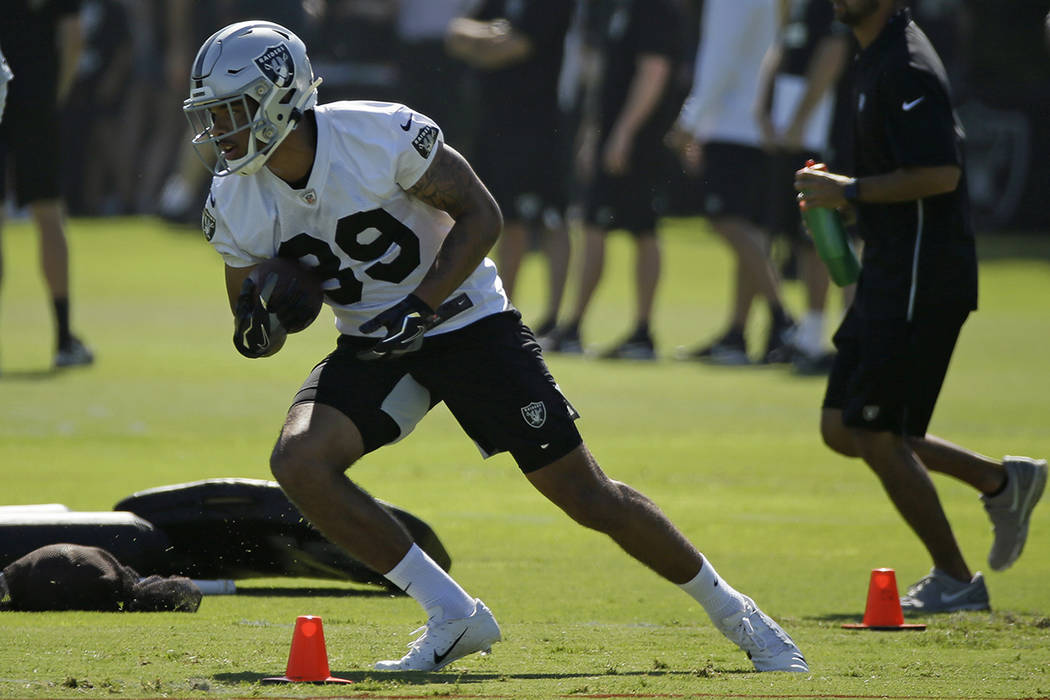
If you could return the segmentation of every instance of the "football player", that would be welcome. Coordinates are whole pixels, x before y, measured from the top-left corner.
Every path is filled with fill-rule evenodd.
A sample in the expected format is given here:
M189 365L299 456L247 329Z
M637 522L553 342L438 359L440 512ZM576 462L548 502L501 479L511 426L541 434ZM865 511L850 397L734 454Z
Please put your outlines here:
M301 325L300 296L248 278L254 266L272 257L287 257L311 266L322 282L340 334L335 349L314 368L294 399L271 457L272 472L292 502L332 541L387 578L423 606L428 620L404 657L375 664L381 670L435 671L466 655L487 649L502 636L490 609L467 592L419 548L397 521L344 473L367 453L406 437L431 407L443 401L485 456L508 450L532 485L580 524L608 534L627 552L698 600L724 634L748 653L757 670L807 671L806 661L790 637L749 599L729 586L648 497L604 474L575 430L577 414L548 371L534 336L508 301L488 252L501 233L501 210L463 157L444 141L440 127L427 117L399 104L358 101L318 105L316 80L304 45L291 31L270 22L252 21L227 26L205 41L194 61L185 112L194 128L194 145L214 155L214 179L203 214L204 234L224 259L237 350L250 358L271 355L272 330Z

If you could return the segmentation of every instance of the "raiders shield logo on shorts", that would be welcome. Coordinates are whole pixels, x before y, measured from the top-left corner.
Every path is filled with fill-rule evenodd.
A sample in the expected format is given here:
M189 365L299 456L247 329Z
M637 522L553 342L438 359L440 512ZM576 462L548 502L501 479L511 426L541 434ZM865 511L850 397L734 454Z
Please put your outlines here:
M546 411L544 402L533 402L521 408L522 415L527 424L534 428L540 428L545 424L546 418Z

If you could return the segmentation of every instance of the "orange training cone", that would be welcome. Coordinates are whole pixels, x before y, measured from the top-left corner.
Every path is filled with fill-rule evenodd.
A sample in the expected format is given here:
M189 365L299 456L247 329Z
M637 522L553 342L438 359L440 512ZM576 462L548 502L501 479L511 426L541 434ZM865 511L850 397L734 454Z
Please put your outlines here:
M331 676L326 650L322 621L320 617L307 615L297 617L290 652L284 677L271 677L262 679L263 683L307 682L314 683L352 683L352 681Z
M871 572L866 608L862 622L843 624L842 628L853 629L866 629L886 631L901 630L925 630L927 625L904 623L894 570L889 568L877 568Z

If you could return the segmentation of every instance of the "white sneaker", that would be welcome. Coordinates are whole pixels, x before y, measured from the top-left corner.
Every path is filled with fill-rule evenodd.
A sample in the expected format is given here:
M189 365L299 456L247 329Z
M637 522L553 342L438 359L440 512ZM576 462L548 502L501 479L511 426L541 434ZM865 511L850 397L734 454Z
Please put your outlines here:
M489 653L492 644L501 640L501 631L491 612L480 599L475 599L475 610L467 617L435 621L432 617L425 626L414 631L423 633L409 644L409 652L399 660L378 661L375 665L375 670L392 671L436 671L465 656L476 652Z
M770 671L809 672L809 667L798 647L780 626L758 608L751 599L745 596L743 600L745 605L744 609L728 616L718 623L718 627L725 636L746 652L756 670L763 672Z
M1012 565L1020 555L1026 542L1032 510L1041 497L1047 480L1047 461L1017 456L1005 456L1003 462L1008 478L1004 492L993 497L980 496L994 527L994 541L988 556L989 565L993 570L1002 571Z

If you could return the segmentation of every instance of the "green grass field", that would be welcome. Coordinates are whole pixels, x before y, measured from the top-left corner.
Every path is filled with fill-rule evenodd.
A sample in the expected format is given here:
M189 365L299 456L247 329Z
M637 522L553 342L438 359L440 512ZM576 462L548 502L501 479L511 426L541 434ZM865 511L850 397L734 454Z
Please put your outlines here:
M754 674L746 657L717 633L697 604L597 535L576 527L532 490L506 455L485 462L441 407L408 440L364 459L351 473L367 490L426 519L447 545L458 581L493 608L505 634L492 655L467 657L440 674L381 675L369 670L373 660L398 656L422 619L415 602L365 587L335 581L274 579L238 582L242 595L206 598L197 614L0 613L0 697L321 696L401 697L1046 697L1050 690L1050 504L1036 510L1025 556L1007 573L986 572L994 611L927 618L926 632L884 633L844 631L839 624L861 619L871 568L893 567L902 588L927 572L929 560L864 465L837 457L821 445L816 424L824 381L770 368L715 368L673 362L615 364L553 355L548 364L583 417L578 426L607 472L640 488L664 508L730 583L755 598L800 644L812 667L811 675ZM167 227L148 219L72 221L74 324L98 353L96 367L51 374L51 314L37 265L36 236L25 222L11 222L3 232L5 275L0 304L0 504L62 503L75 510L101 511L140 489L213 477L269 478L267 458L288 401L314 362L331 348L335 333L328 313L270 360L246 361L233 350L220 260L197 232ZM930 431L990 455L1050 455L1050 238L982 238L981 307L964 330ZM696 220L672 220L666 230L666 265L654 328L662 354L705 340L722 328L730 282L727 250ZM260 677L283 674L295 616L323 616L332 673L357 681L353 686L260 686ZM585 330L585 340L603 346L629 330L631 241L620 235L612 240L605 279ZM934 476L970 566L982 570L992 533L975 492L956 482ZM532 259L523 273L520 305L527 318L541 309L542 266ZM797 284L788 284L789 299L797 310L802 299ZM754 333L760 339L767 319L756 312Z

